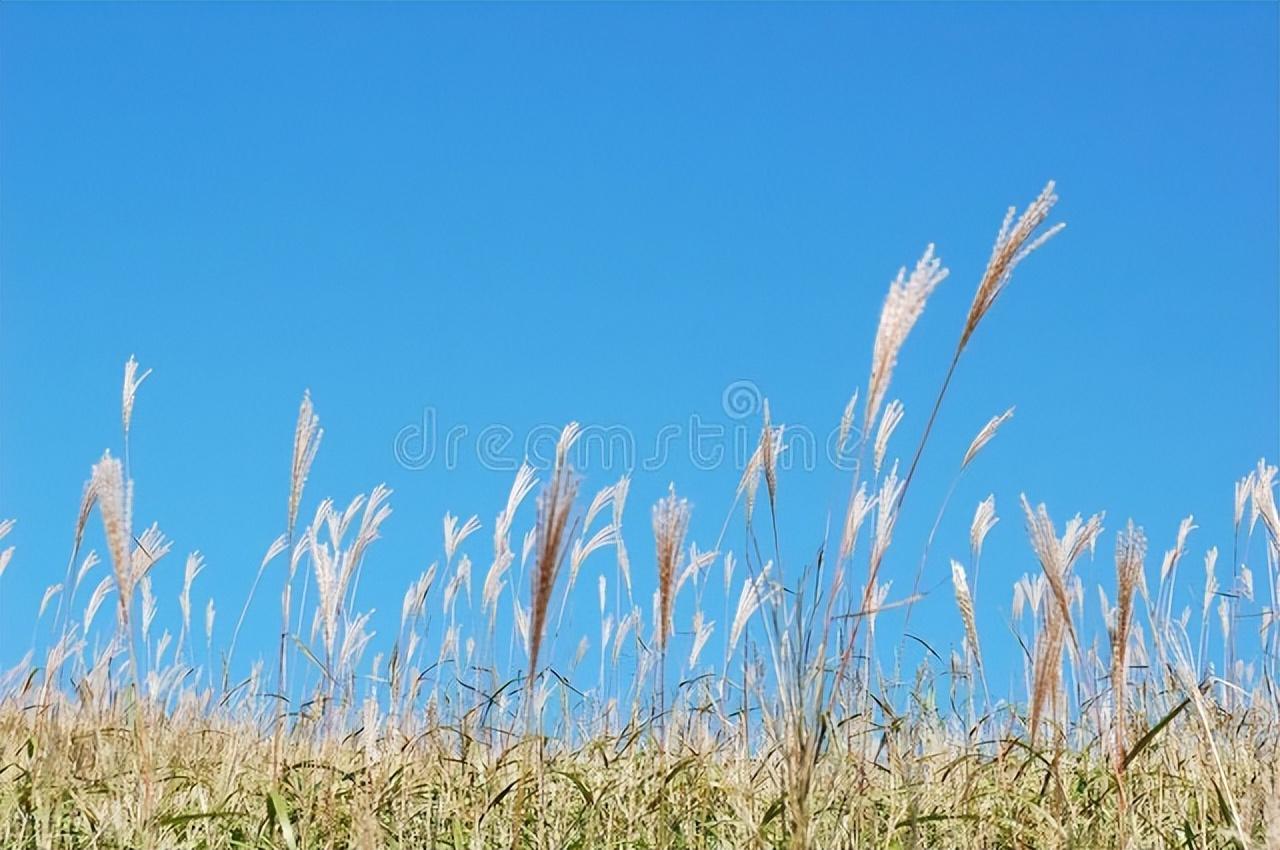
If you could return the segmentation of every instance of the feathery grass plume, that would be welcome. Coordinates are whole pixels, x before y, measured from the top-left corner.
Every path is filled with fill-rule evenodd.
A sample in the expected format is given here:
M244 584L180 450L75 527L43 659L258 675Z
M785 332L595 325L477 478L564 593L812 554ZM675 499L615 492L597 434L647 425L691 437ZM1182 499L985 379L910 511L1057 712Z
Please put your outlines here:
M605 525L598 529L589 538L590 523L589 519L583 521L581 534L573 543L570 555L570 573L567 588L565 594L565 601L575 585L582 566L587 558L594 553L606 547L615 546L616 530L613 524ZM561 615L565 607L562 605Z
M930 243L908 278L905 266L901 268L889 291L883 306L873 348L872 364L864 413L863 433L869 433L888 390L899 353L909 333L923 312L927 300L937 286L948 274L948 270L941 266L941 259L934 256L934 245Z
M971 462L977 455L995 436L999 428L1014 415L1014 407L1010 408L998 416L992 418L977 434L964 455L961 465L962 470L968 467Z
M896 462L881 482L880 491L876 499L876 518L868 571L867 590L875 587L882 562L891 542L898 515L897 506L897 498L903 485L899 480L897 472L898 468ZM864 599L864 610L869 607Z
M860 482L859 487L849 502L843 526L839 561L841 566L851 556L855 548L859 531L866 517L877 504L877 497L868 497L865 482Z
M950 364L941 385L905 477L899 501L903 500L913 478L962 354L976 329L1010 281L1014 269L1022 260L1063 228L1066 224L1056 224L1037 237L1036 232L1047 217L1058 197L1053 191L1054 184L1051 180L1014 224L1015 208L1010 207L1000 229L983 277L980 281Z
M766 488L769 498L771 515L776 515L777 479L777 458L782 449L783 426L779 426L775 429L771 425L770 411L767 398L763 403L763 425L760 442L761 456L761 466L766 482Z
M82 584L86 576L100 561L99 557L94 549L90 551L83 560L79 569L77 570L73 585L73 593Z
M1070 595L1067 584L1073 564L1086 549L1091 549L1101 529L1101 515L1094 515L1086 522L1077 516L1068 522L1061 540L1058 535L1043 503L1034 510L1023 494L1022 502L1027 521L1028 534L1054 601L1046 610L1043 634L1038 637L1033 674L1033 689L1029 720L1031 739L1035 741L1045 709L1056 704L1062 688L1061 656L1065 637L1070 637L1069 647L1073 659L1080 658L1080 643L1072 620Z
M173 543L160 532L158 525L154 524L134 540L136 544L132 554L132 566L133 574L138 580L149 574L153 566L165 556L172 548Z
M83 486L82 493L73 538L73 547L66 566L66 580L69 580L81 547L84 533L97 498L91 477ZM58 603L58 609L55 615L55 631L61 629L63 622L63 616L64 610L70 616L69 607L72 600L66 599L68 605L64 606L64 600L60 597ZM0 562L4 557L0 555Z
M495 519L493 540L494 558L485 578L482 599L482 610L489 613L491 630L496 620L497 604L502 591L506 584L505 577L515 558L511 543L510 533L516 511L537 482L533 468L526 462L522 462L509 492L506 504Z
M14 546L9 546L0 552L0 577L2 577L12 558L15 548ZM11 531L15 524L13 519L0 521L0 539L3 539Z
M975 561L980 557L985 539L998 520L995 510L995 502L994 495L992 494L978 504L971 524L970 533L971 552Z
M1260 460L1254 478L1251 498L1255 516L1262 519L1273 552L1280 558L1280 512L1277 508L1274 490L1278 467L1270 466Z
M451 562L458 548L467 538L481 527L478 516L472 515L461 527L457 526L460 518L446 511L443 523L443 534L446 564Z
M843 457L853 426L855 408L859 392L855 389L844 410L839 423L836 457Z
M57 583L46 588L39 606L36 618L37 620L42 619L51 600L56 596L62 593L64 586L62 583Z
M203 557L198 550L189 554L185 564L183 585L178 599L182 623L175 655L180 657L186 636L190 633L191 619L191 591L194 580L203 570L205 565Z
M614 492L612 501L613 515L613 526L615 530L615 554L618 570L626 589L629 599L632 592L629 558L622 533L622 524L626 500L629 492L630 480L629 475L624 475L614 486Z
M759 484L764 446L762 441L755 448L745 467L737 488L735 499L744 497L744 518L747 524L751 523L754 510L754 505Z
M83 623L82 628L84 632L88 633L99 609L107 594L115 588L114 576L108 575L102 578L89 598L82 616Z
M1147 545L1143 531L1130 520L1126 529L1117 535L1116 552L1117 600L1110 629L1112 657L1110 675L1114 713L1113 725L1115 740L1115 769L1118 776L1123 774L1128 749L1126 732L1127 714L1127 654L1132 620L1134 592L1141 582Z
M694 636L689 658L687 663L690 671L695 670L699 658L714 629L715 621L705 621L703 612L699 609L695 614L692 626L692 632Z
M288 505L286 539L292 542L296 524L297 515L309 471L316 456L324 430L319 427L319 417L314 411L309 390L305 390L299 411L293 444L290 487Z
M735 611L735 615L729 637L728 653L732 654L735 650L738 642L752 617L762 604L769 600L773 594L773 587L768 577L773 564L767 562L754 578L747 578L744 582Z
M668 496L658 501L652 511L652 520L657 568L659 605L658 610L658 621L655 625L655 640L660 652L665 653L672 626L672 616L677 575L680 569L684 541L691 514L691 508L687 499L677 498L674 484L670 484Z
M975 599L977 595L980 575L981 555L985 539L998 520L995 510L995 504L994 495L992 494L977 505L970 529L970 536L971 556L974 572L972 592Z
M879 476L890 437L904 416L904 407L900 401L894 399L885 408L877 432L874 445L874 475Z
M108 550L111 556L118 598L117 637L123 639L127 647L135 694L141 702L143 695L143 675L140 667L131 617L132 596L138 575L134 570L135 560L131 549L132 533L132 482L127 480L121 462L106 452L101 461L92 468L91 480L103 526ZM139 806L140 823L145 824L149 818L153 795L151 762L146 720L141 709L134 712L133 732L136 749L136 762L142 791Z
M536 526L536 555L532 578L530 619L529 626L529 663L527 687L532 690L544 634L546 619L554 586L567 548L568 526L580 482L568 462L568 453L581 432L577 422L572 422L563 429L557 445L555 464L551 478L539 496Z
M131 354L125 365L122 398L122 420L123 430L127 437L130 430L132 412L137 390L144 380L151 374L152 370L148 369L138 376L139 365L134 356Z
M555 463L550 479L538 497L534 547L536 554L531 580L530 609L526 622L521 625L522 613L516 599L516 619L525 634L529 663L524 689L525 737L532 736L536 723L540 724L542 704L549 690L537 694L536 675L553 590L567 549L566 542L572 534L569 524L579 486L579 480L569 463L569 453L580 434L579 423L571 422L562 430L556 449ZM514 814L511 821L511 845L518 846L525 801L528 789L522 775L518 780ZM540 794L543 763L540 757L536 763L537 784ZM529 749L526 756L533 759L535 754Z
M1048 217L1058 198L1054 191L1055 181L1049 181L1041 192L1014 222L1016 207L1009 208L996 239L986 269L975 293L957 349L964 349L980 323L1009 284L1014 270L1020 262L1064 228L1066 223L1057 223L1036 237L1036 232Z
M976 624L973 600L970 593L964 568L959 562L953 559L951 562L952 578L955 600L963 623L968 650L981 673L983 665Z
M127 625L135 579L131 549L132 534L131 523L132 484L124 480L123 468L119 460L113 457L107 452L92 471L92 485L104 527L104 531L119 593L119 610L122 624Z

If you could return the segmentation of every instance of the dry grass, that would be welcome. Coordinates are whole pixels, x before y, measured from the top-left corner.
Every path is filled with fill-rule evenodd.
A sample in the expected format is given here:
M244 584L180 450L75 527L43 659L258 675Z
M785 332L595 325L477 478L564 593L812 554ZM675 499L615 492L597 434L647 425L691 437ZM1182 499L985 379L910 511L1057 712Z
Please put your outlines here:
M886 396L906 338L945 272L931 245L910 275L900 271L884 304L860 421L854 393L840 420L840 443L858 457L842 519L807 561L782 551L777 532L784 427L772 424L766 404L760 439L735 496L747 545L735 551L688 542L691 507L672 491L653 508L654 560L632 564L622 533L627 477L584 500L570 458L578 427L565 428L531 527L518 536L519 507L539 486L534 469L522 465L495 520L478 616L457 617L458 601L470 599L477 518L445 517L441 558L409 583L394 641L368 660L372 638L358 592L363 563L391 510L391 492L381 485L343 508L324 498L301 520L305 483L323 433L308 395L299 409L281 537L269 544L260 569L283 576L278 657L235 681L234 648L247 600L225 654L213 647L214 601L205 606L203 648L193 628L193 588L205 564L197 551L184 562L177 641L153 629L158 604L149 577L171 547L155 525L135 533L127 436L144 373L132 358L126 366L122 410L124 462L106 454L93 468L81 499L65 581L48 589L54 634L0 678L0 848L707 848L1276 847L1280 839L1277 666L1280 517L1274 495L1276 469L1262 462L1235 486L1231 577L1217 571L1217 548L1206 555L1203 606L1175 613L1173 588L1195 524L1188 518L1147 588L1146 536L1130 522L1115 540L1115 605L1099 587L1108 652L1089 642L1078 563L1095 557L1104 519L1074 517L1058 530L1047 508L1022 499L1030 547L1041 567L1013 587L1011 634L1023 648L1026 686L994 697L987 688L980 636L1008 641L980 604L978 576L984 538L998 521L994 497L977 504L968 539L947 544L970 558L929 560L930 533L920 569L950 567L960 652L902 675L882 668L875 627L880 612L915 601L916 592L894 596L887 556L912 481L961 355L1023 259L1061 227L1042 229L1056 199L1051 183L1020 216L1009 210L960 331L959 341L905 474L891 453L904 405ZM569 591L589 567L598 586L599 628L587 636L560 633ZM1012 410L988 422L955 465L955 476L975 465ZM98 554L80 555L96 507L111 573L97 579ZM633 567L657 588L651 617L632 595ZM118 610L114 629L94 619L113 592ZM1214 628L1225 650L1220 667L1206 656ZM704 593L723 582L719 622ZM507 609L515 629L507 641L495 625ZM580 665L595 639L598 671ZM0 550L0 576L21 558ZM693 621L676 623L681 595ZM669 652L684 633L690 652ZM755 504L762 477L768 504Z

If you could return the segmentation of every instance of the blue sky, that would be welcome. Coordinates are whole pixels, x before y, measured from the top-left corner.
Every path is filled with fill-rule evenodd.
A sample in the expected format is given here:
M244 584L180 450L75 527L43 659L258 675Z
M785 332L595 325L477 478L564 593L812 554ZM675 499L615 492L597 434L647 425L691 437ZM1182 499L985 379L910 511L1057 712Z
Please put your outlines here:
M481 575L511 472L483 469L466 440L455 468L406 469L394 456L395 436L431 412L443 426L507 426L517 435L570 420L631 428L642 445L693 415L725 424L722 391L747 380L768 396L776 420L827 433L865 374L886 284L931 241L951 270L907 345L891 391L907 405L895 451L913 448L1006 205L1027 203L1049 177L1058 181L1065 232L1025 264L966 354L903 517L886 575L909 587L924 536L965 446L987 418L1016 403L1017 415L959 486L926 570L927 587L945 579L947 558L964 555L972 506L994 492L1002 520L989 540L977 615L996 669L1015 660L1005 627L1013 579L1036 568L1015 506L1019 492L1048 504L1055 518L1106 510L1108 532L1084 578L1110 581L1113 532L1130 516L1148 529L1155 563L1185 514L1197 516L1187 575L1210 544L1229 550L1233 481L1278 446L1277 6L1269 4L791 5L9 5L0 10L0 515L17 518L15 560L0 583L0 664L15 664L30 643L42 590L62 578L81 485L104 448L119 450L120 369L131 352L154 371L137 401L132 449L138 526L157 521L177 545L155 580L170 625L185 551L200 549L209 561L194 596L217 598L224 641L263 551L283 526L292 428L302 390L310 387L326 433L302 513L387 481L395 512L369 557L360 598L390 634L405 585L440 554L443 512L479 515L486 528L468 545ZM673 479L695 505L694 538L710 547L731 504L737 469L700 469L678 450L660 470L637 470L626 522L640 587L648 588L649 507ZM783 477L783 544L794 561L812 554L846 490L844 479L824 465ZM947 649L961 633L946 586L922 603L918 632ZM250 656L269 644L278 606L270 575L242 640ZM596 632L592 579L562 643ZM622 471L587 467L587 489L606 486ZM1194 605L1199 577L1179 592Z

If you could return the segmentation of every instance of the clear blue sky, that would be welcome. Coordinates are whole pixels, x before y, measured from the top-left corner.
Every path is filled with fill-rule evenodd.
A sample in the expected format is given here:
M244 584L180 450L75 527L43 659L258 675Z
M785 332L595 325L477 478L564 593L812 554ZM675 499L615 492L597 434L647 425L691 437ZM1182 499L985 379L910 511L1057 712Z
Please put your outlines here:
M132 353L154 370L135 408L136 526L158 521L177 546L156 577L164 623L171 624L185 551L207 555L195 605L214 594L224 642L264 548L283 529L292 427L303 388L311 389L326 432L302 514L327 494L342 502L384 480L396 511L370 554L360 596L383 638L393 631L404 586L439 553L443 512L477 513L486 526L470 543L480 589L492 526L511 477L468 460L410 471L395 462L395 435L432 408L443 425L504 423L520 435L543 423L625 424L644 440L694 414L725 423L720 394L731 381L751 380L768 395L776 419L827 433L865 374L886 283L932 240L951 271L907 345L892 391L908 407L895 450L910 454L1006 205L1026 203L1050 177L1058 181L1067 231L1026 264L966 355L886 567L897 597L911 582L923 538L964 446L987 418L1016 403L1017 415L959 487L927 569L926 586L944 579L949 556L963 556L974 503L994 491L1002 520L990 537L978 614L989 652L1007 664L1014 656L1004 628L1014 578L1035 568L1015 505L1019 492L1047 502L1056 520L1105 509L1108 531L1085 580L1110 576L1113 533L1128 516L1147 526L1156 563L1186 513L1198 518L1181 597L1194 606L1204 548L1229 548L1232 483L1263 455L1278 456L1277 6L1273 4L787 5L5 5L0 21L0 516L17 518L15 560L0 584L0 665L15 664L31 641L34 609L46 585L61 580L82 482L105 447L118 451L121 364ZM698 470L679 452L659 471L637 471L627 521L640 586L650 588L648 507L672 479L695 504L694 537L710 547L731 502L736 469ZM817 549L829 510L842 508L843 479L823 468L782 479L784 545L795 562ZM959 624L945 586L924 603L919 631L944 650L959 639ZM242 644L256 654L275 630L277 584L268 579ZM562 648L595 631L594 582L595 560ZM586 469L588 490L610 483L620 470Z

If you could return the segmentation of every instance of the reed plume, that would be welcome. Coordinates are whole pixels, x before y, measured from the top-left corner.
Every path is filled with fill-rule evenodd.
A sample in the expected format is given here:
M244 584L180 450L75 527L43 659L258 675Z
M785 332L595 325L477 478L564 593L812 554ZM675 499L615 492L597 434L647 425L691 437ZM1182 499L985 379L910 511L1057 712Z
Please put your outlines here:
M927 300L939 283L947 277L948 271L934 253L934 245L929 244L909 276L903 266L891 286L882 309L873 348L872 363L863 418L863 434L869 434L888 390L899 353L910 332L924 311Z
M142 382L151 374L152 370L148 369L139 376L138 371L139 365L134 356L131 355L125 366L122 396L122 419L123 433L127 436L130 430L132 413L137 391Z
M672 628L672 618L677 575L679 574L684 542L692 510L687 500L677 497L674 485L670 485L668 496L658 501L653 510L652 521L656 555L659 601L655 640L660 652L665 653Z
M1054 191L1054 182L1050 181L1014 224L1015 207L1009 208L999 231L984 273L980 280L949 366L905 477L899 501L903 500L916 471L946 393L963 352L983 319L1009 284L1014 270L1021 261L1064 228L1065 224L1060 223L1037 235L1037 231L1047 218L1058 198Z
M553 590L567 549L565 544L569 536L569 522L579 486L579 481L568 461L568 454L579 433L578 423L570 423L562 432L557 446L555 464L551 478L540 494L538 501L535 548L536 554L532 579L530 611L529 662L527 687L531 692L537 669L537 664L544 638L545 626Z
M973 599L969 589L964 568L958 561L952 560L951 564L952 572L952 580L955 599L963 624L968 652L972 657L981 675L983 666L982 657L976 626L976 622Z
M1060 540L1043 504L1033 510L1024 494L1022 502L1027 521L1028 535L1048 585L1052 602L1046 607L1043 633L1037 638L1029 722L1032 741L1037 737L1041 719L1047 709L1056 705L1062 690L1062 653L1065 642L1073 660L1080 658L1080 645L1071 612L1071 599L1067 584L1074 563L1086 550L1092 548L1101 529L1101 515L1095 515L1085 522L1078 515L1068 522Z
M983 276L980 281L968 313L957 348L959 352L965 348L980 323L1007 287L1018 264L1065 227L1065 223L1056 224L1037 236L1037 231L1047 219L1058 199L1055 193L1055 182L1051 180L1015 221L1016 207L1009 207L995 242Z
M286 540L292 542L299 508L305 484L311 467L317 454L323 431L319 426L319 418L316 414L308 390L306 390L300 405L294 436L286 530Z
M995 437L1000 427L1013 416L1015 408L1011 407L1003 413L989 420L974 438L962 459L961 469L966 469L980 451Z
M1112 654L1110 676L1114 715L1113 724L1115 740L1115 768L1117 775L1123 775L1127 750L1126 732L1127 712L1127 653L1132 620L1134 592L1142 578L1147 542L1142 530L1129 521L1127 528L1117 535L1116 551L1117 599L1110 631Z

